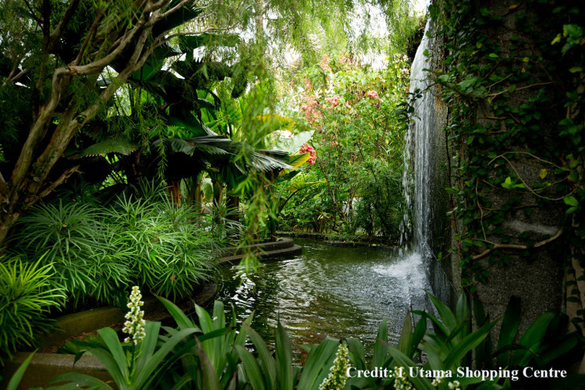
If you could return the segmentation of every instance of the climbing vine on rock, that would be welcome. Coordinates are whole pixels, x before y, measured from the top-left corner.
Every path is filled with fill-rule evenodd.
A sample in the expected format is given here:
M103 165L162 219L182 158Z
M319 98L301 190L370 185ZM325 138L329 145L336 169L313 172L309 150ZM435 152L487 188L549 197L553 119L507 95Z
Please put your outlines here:
M431 7L431 17L437 25L434 32L445 42L441 69L434 68L429 74L440 97L450 107L446 130L449 141L451 182L450 192L455 235L455 248L460 260L463 284L473 293L478 283L488 282L491 268L508 264L515 255L532 260L538 251L549 249L559 261L567 259L567 311L572 313L574 323L583 322L585 283L584 269L585 225L584 151L585 147L585 42L584 27L585 5L571 1L534 0L505 2L440 0Z

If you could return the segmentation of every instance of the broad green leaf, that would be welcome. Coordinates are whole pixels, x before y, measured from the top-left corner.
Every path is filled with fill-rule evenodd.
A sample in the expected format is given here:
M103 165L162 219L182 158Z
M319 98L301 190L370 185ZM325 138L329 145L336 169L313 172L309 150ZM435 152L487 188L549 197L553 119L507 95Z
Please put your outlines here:
M485 338L488 334L490 330L498 321L495 321L489 324L488 324L468 335L458 343L455 346L452 352L450 352L444 362L444 367L447 369L456 369L460 364L464 357Z
M471 318L471 313L469 305L466 294L462 293L457 301L455 313L457 323L461 323L465 321L469 321ZM478 247L477 243L482 241L477 241L473 243ZM483 246L483 241L482 244Z
M498 349L502 348L506 345L512 344L517 334L519 328L521 311L520 302L520 298L515 296L511 296L505 312L500 330L500 334L498 342ZM497 360L498 364L502 367L507 366L510 355L509 351L498 355Z
M555 317L555 313L551 312L546 312L536 319L529 327L521 338L519 344L529 349L524 352L518 351L512 356L511 366L517 366L522 362L528 360L533 353L534 349L537 348L544 337L550 323Z
M279 320L278 321L275 338L276 363L278 390L293 390L294 382L292 367L292 348L289 336L288 335Z
M475 348L475 358L478 366L482 366L492 359L491 353L492 347L491 335L487 334L489 335ZM480 328L489 322L489 318L485 314L484 308L482 303L478 299L474 299L474 311L476 324Z
M433 326L433 328L437 336L444 340L448 337L447 330L443 324L437 318L430 314L425 311L421 311L413 310L412 313L415 314L420 315L426 318L430 319Z
M442 322L444 323L446 328L451 332L458 324L454 315L450 309L446 305L433 295L429 293L430 298L438 312Z
M564 203L568 205L573 207L577 207L579 204L578 200L575 197L571 196L567 196L563 198Z
M460 323L458 325L455 329L453 329L446 340L445 339L445 344L449 344L452 340L455 340L455 345L460 340L464 338L467 334L466 332L465 332L467 328L469 328L470 323L468 319L467 321L463 321Z
M157 296L157 297L163 304L167 310L169 312L180 329L195 328L199 329L192 320L187 317L181 309L172 302L165 298Z
M514 184L512 182L511 177L507 177L504 182L504 183L501 184L502 187L509 190L514 189Z
M243 326L247 331L250 338L254 345L259 356L260 361L264 369L264 374L266 378L266 384L268 389L276 389L276 365L274 359L268 349L266 344L260 335L255 331L248 325L244 324Z
M415 351L419 344L422 340L427 330L427 327L426 316L423 316L419 321L415 327L412 340L412 348L409 354L410 357L414 351Z
M397 349L390 346L389 351L390 353L397 363L397 367L401 367L405 368L416 367L418 368L412 360ZM418 376L419 377L409 377L409 379L415 386L416 390L432 390L436 389L432 386L430 381L426 378Z
M125 384L126 384L130 377L123 375L116 361L113 357L111 353L103 349L94 348L87 351L99 359L100 361L105 367L108 372L112 377L119 388L123 390L127 388ZM127 370L127 366L125 366L126 372Z
M169 390L179 390L185 388L188 383L193 382L192 378L189 374L185 374L177 381L173 384L173 387ZM214 387L211 386L207 387L206 388L214 389L212 388Z
M157 345L158 339L159 337L161 324L158 322L146 321L145 330L145 336L140 344L140 348L138 354L138 358L135 363L137 372L143 371L146 364L151 359Z
M564 356L574 348L578 346L579 342L577 334L574 332L567 335L560 340L555 343L545 350L539 351L539 355L538 360L540 366L546 366L556 359L560 357Z
M112 390L112 387L100 380L96 378L80 373L73 372L71 373L65 373L57 376L50 380L47 384L63 382L73 382L69 385L59 386L51 386L50 389L61 390L65 390L69 388L74 389L78 389L82 386L90 386L91 389L108 390ZM72 385L74 387L65 387Z
M288 162L293 168L297 168L308 161L310 157L310 153L308 152L303 154L297 155L291 155Z
M311 350L302 371L297 388L299 389L314 390L320 385L319 377L323 378L326 377L331 366L339 345L339 341L331 338L327 338Z
M347 344L350 354L350 358L357 370L366 370L365 350L363 345L359 339L353 338L349 338L345 340ZM381 341L376 340L376 344Z
M213 314L213 323L214 329L226 328L224 327L226 326L225 313L224 306L222 302L218 300L217 299L214 303Z
M217 377L215 368L214 368L201 343L197 338L196 342L199 360L201 365L201 369L203 377L203 388L207 390L221 390L221 387Z
M246 379L251 385L253 390L261 390L265 389L264 380L264 375L258 363L252 354L248 351L241 345L235 345L236 350L242 361L243 366L246 374Z
M198 336L197 339L201 342L202 342L223 336L227 335L228 334L234 330L230 328L223 328L221 329L217 329L212 331Z
M84 150L79 154L80 157L95 156L103 156L111 153L115 153L125 155L129 155L137 149L137 145L133 143L127 139L122 137L118 137L116 138L110 138L90 146Z
M9 382L7 387L6 390L17 390L18 386L23 378L24 374L33 358L35 354L35 352L34 352L29 355L16 371L13 375Z
M205 309L204 309L198 305L195 305L195 309L198 317L200 326L203 332L206 333L211 332L213 329L213 322L210 316Z
M381 343L375 342L372 360L372 367L380 367L384 360L387 354L386 349ZM376 338L376 341L381 340L379 341L388 342L387 323L386 319L384 319L379 326Z
M398 342L398 349L405 354L409 354L411 353L413 333L412 320L410 312L408 312L403 323L403 326L400 338Z
M234 343L240 345L244 345L247 337L247 333L243 327L242 327L235 340ZM252 312L249 317L244 320L244 324L250 325L252 322L254 316L254 312Z
M143 366L144 368L140 371L138 376L134 383L139 388L148 384L153 378L151 376L153 372L163 369L161 365L163 360L174 348L178 343L182 341L188 336L197 332L197 329L192 328L190 329L186 329L179 332L168 338L152 357L151 356ZM139 360L144 358L140 355Z
M128 363L117 334L113 329L109 328L103 328L97 331L101 338L107 346L110 353L115 362L120 373L123 378L129 378Z

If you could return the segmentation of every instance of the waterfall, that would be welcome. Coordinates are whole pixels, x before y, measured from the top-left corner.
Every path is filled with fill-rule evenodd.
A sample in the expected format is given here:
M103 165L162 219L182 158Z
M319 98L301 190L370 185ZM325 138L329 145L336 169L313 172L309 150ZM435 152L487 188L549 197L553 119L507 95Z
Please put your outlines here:
M431 69L433 50L436 45L435 39L427 32L432 31L432 24L428 22L411 68L410 82L411 104L414 108L406 138L405 157L405 170L403 178L403 185L405 192L406 205L412 216L406 215L402 224L404 233L400 241L412 243L411 248L406 247L408 252L417 254L418 256L409 255L409 259L420 258L429 284L433 293L447 303L450 291L448 278L437 260L437 252L448 237L444 234L444 217L447 210L444 188L448 185L444 164L447 160L441 109L434 96L425 69ZM418 269L422 268L413 264Z

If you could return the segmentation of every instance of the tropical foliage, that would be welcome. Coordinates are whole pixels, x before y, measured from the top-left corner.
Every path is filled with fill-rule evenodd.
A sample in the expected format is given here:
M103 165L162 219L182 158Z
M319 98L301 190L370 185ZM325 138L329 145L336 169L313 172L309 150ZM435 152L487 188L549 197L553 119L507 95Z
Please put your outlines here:
M210 225L199 219L188 205L177 206L171 203L162 188L153 188L145 185L143 191L121 196L109 206L99 206L94 198L92 204L89 199L64 203L60 201L34 207L31 212L18 221L18 232L11 238L9 252L15 256L25 257L30 262L38 262L51 271L51 277L47 279L47 283L66 292L70 305L106 304L115 305L125 305L124 291L131 285L136 285L166 297L180 299L190 294L204 281L211 277L213 269L211 252L219 242L213 234Z
M401 185L404 139L407 121L402 113L401 106L405 99L408 82L408 62L404 56L387 58L388 66L383 70L375 70L359 64L357 59L339 55L331 59L325 55L319 63L298 74L291 84L290 91L292 98L287 102L290 109L295 109L299 122L314 131L312 145L316 150L316 165L295 178L292 183L313 182L320 183L290 200L283 212L283 225L290 229L301 229L319 232L335 231L353 234L359 229L370 235L396 236L401 215L402 193Z
M61 306L65 300L65 290L51 285L52 271L50 265L43 265L40 260L33 263L26 263L18 258L3 256L0 266L0 364L4 363L4 359L19 347L32 347L37 337L51 329L50 322L46 317L50 309Z
M472 329L471 308L465 296L461 296L454 312L431 295L438 317L426 312L414 312L421 318L414 327L410 313L406 318L397 346L389 345L385 320L381 323L371 358L367 356L361 341L356 338L341 340L328 338L317 345L306 345L308 355L302 366L293 365L290 341L280 322L275 331L275 344L272 352L265 342L249 325L250 317L239 328L233 318L228 324L222 302L215 302L212 315L196 306L197 321L193 322L170 301L160 298L177 322L177 329L165 327L163 332L160 323L145 322L144 338L136 342L120 342L115 332L108 328L101 329L97 340L71 342L67 348L79 354L89 352L101 359L119 389L170 388L171 383L176 388L232 389L377 389L381 388L452 389L472 389L532 388L534 379L519 374L525 366L533 370L566 369L578 359L583 343L576 333L567 334L562 330L566 322L559 314L548 312L539 317L518 340L519 300L513 298L502 321L497 351L485 353L493 345L488 332L498 321L490 322L483 319L476 329ZM84 374L70 373L58 376L52 382L63 381L101 389L112 389L110 385ZM570 374L563 378L549 378L546 382L547 388L573 388L585 384L582 376ZM460 370L471 365L472 352L477 361L477 375L461 375ZM356 370L385 373L380 375L358 376ZM476 316L481 319L482 304L474 301ZM246 348L248 338L255 350L255 355ZM431 322L434 330L429 329L427 320ZM63 390L71 385L62 385Z

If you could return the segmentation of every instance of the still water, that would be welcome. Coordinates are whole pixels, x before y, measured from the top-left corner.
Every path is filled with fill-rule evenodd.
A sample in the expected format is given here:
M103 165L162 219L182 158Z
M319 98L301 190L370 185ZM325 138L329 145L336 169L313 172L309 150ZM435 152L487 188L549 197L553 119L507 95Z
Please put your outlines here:
M406 314L409 309L423 309L425 302L426 279L420 255L399 256L397 252L369 248L337 247L313 240L295 239L295 243L303 247L303 254L288 260L267 260L257 273L243 280L235 276L236 267L225 267L221 270L222 286L219 297L228 307L233 304L241 321L254 312L253 328L269 342L273 341L273 331L279 319L288 332L295 350L295 357L299 359L302 343L318 343L328 336L338 338L354 337L361 339L368 351L372 351L378 327L383 319L387 319L390 344L396 344Z

